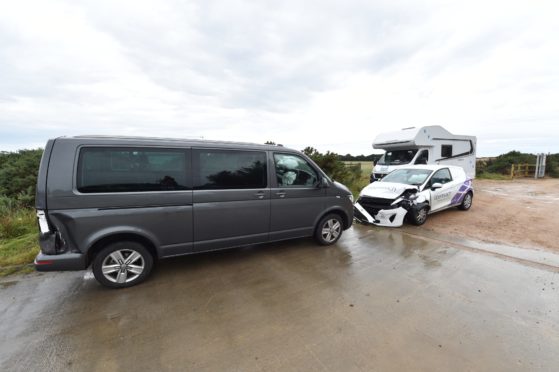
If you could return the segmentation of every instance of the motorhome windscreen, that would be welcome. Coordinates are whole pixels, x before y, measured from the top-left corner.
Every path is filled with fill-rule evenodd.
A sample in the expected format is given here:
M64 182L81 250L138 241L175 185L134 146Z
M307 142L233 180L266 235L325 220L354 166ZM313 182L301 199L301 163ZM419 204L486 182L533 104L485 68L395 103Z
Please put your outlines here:
M423 169L399 169L392 172L382 179L381 182L399 183L418 186L424 183L429 176L432 172L431 170Z
M416 154L418 150L416 149L411 149L407 150L398 150L388 151L379 159L378 164L383 165L399 165L408 164L412 161Z

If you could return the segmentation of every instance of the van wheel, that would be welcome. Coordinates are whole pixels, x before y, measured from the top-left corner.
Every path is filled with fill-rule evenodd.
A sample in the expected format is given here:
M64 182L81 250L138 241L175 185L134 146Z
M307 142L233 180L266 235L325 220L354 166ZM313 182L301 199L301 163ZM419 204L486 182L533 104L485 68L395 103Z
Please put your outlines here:
M415 208L410 210L411 217L410 219L413 224L418 226L423 225L426 221L428 216L429 206L425 205L419 208L415 209Z
M473 199L473 195L471 191L465 195L463 200L461 204L457 207L461 210L463 210L465 211L471 208L472 203Z
M149 274L153 266L153 258L149 251L141 244L137 242L127 241L123 241L110 244L101 250L95 257L93 263L93 272L95 277L98 282L105 286L113 288L123 288L135 285L143 281Z
M341 237L343 230L343 223L339 215L335 214L328 214L321 219L317 226L315 233L315 238L318 243L322 245L329 245L333 244Z

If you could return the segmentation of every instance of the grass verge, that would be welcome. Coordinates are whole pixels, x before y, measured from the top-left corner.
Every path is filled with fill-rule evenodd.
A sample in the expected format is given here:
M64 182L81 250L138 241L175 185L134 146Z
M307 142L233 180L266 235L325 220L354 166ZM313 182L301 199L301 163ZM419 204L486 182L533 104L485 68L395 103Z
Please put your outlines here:
M510 175L506 175L495 173L494 173L481 172L476 175L476 178L480 179L495 180L511 180Z
M34 211L29 209L10 210L4 210L0 217L0 277L16 273L21 273L33 271L32 262L39 251L38 240L38 231Z

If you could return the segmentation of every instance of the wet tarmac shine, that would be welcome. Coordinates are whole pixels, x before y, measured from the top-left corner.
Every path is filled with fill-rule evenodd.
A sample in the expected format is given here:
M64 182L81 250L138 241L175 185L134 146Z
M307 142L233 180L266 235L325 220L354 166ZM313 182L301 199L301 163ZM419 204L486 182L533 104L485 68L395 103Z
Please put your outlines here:
M401 229L395 230L356 225L333 247L320 247L310 240L300 240L166 260L161 262L147 283L124 290L108 290L97 284L90 274L82 272L38 274L0 281L0 371L57 370L102 371L146 370L241 371L279 370L324 371L418 370L557 371L559 363L559 269L551 265L540 267L474 250L464 249L444 241L417 237Z

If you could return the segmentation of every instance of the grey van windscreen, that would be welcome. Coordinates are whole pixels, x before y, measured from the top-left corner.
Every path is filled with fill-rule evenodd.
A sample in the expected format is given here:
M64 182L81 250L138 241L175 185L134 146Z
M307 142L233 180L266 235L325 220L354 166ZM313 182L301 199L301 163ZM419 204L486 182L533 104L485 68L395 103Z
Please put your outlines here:
M210 149L193 149L193 164L194 186L194 190L235 189L255 189L267 187L267 159L266 152L254 151Z
M125 192L158 191L188 190L188 186L186 170L187 160L187 151L180 149L131 148L120 147L116 148L102 147L85 147L80 150L77 175L77 188L79 192L86 193Z

